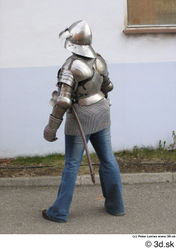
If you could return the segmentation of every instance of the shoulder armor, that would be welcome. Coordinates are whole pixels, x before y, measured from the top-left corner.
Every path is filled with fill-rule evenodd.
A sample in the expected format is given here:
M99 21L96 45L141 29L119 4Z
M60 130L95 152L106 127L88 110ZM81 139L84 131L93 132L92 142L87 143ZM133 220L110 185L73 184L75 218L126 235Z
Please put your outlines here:
M74 76L73 75L71 71L64 68L63 68L59 71L58 78L58 84L61 83L67 84L68 85L73 88L74 88L75 84Z
M71 67L73 62L74 62L74 59L75 61L77 57L74 55L73 55L68 58L67 59L63 65L62 68L64 68L70 70Z
M59 83L64 83L68 85L73 88L75 87L75 81L74 76L71 71L70 68L74 60L73 56L69 57L63 65L62 67L58 72L58 77L57 75L58 81L57 85L59 85Z
M79 58L78 57L76 61L75 59L71 67L71 70L74 76L76 81L79 82L80 82L91 77L93 75L93 71L92 62L91 65L89 65L88 60L93 61L89 59L87 60L82 60Z
M93 65L94 59L86 58L82 59L82 58L76 55L72 55L74 56L69 57L62 67L62 68L66 69L71 72L74 78L76 83L78 83L86 79L91 78L89 77L93 75Z
M102 55L97 54L97 59L96 57L95 65L97 70L100 74L100 75L104 76L108 76L108 74L109 74L107 69L107 65L105 61L101 56Z

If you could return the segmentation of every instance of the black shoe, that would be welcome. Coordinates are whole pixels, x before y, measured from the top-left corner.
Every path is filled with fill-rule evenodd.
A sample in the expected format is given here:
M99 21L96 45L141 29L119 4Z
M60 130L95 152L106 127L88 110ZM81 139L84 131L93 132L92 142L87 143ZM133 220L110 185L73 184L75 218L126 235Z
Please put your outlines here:
M42 211L42 214L43 218L48 219L46 220L51 220L50 217L47 216L46 212L47 210L46 209Z
M117 216L121 216L125 215L125 212L120 213L116 214L109 211L108 210L106 207L104 207L107 212L112 215Z
M47 219L48 220L60 223L64 223L67 221L60 219L54 219L48 216L46 213L47 210L46 209L42 211L42 214L43 218Z

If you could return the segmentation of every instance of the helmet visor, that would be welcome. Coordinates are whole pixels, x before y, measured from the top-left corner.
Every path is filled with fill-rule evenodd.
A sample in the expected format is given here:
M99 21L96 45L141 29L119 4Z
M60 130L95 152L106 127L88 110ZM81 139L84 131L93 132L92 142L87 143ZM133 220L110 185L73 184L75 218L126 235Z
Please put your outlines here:
M81 45L72 43L69 39L66 39L65 44L64 48L65 47L68 50L76 54L81 55L86 57L95 58L96 56L96 54L94 50L91 45Z

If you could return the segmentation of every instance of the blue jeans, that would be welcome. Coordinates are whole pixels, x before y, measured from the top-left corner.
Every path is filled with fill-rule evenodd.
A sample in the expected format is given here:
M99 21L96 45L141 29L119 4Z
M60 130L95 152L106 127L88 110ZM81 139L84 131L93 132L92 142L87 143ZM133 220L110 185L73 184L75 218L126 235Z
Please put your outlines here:
M103 195L105 199L105 209L110 213L114 215L121 215L125 213L123 200L122 193L122 186L119 168L115 157L112 150L111 141L110 128L108 128L93 134L87 135L86 136L87 143L90 140L98 156L100 162L99 171L100 180L102 189ZM62 178L61 183L59 189L57 198L54 203L47 211L47 215L54 220L58 222L65 222L68 220L68 216L71 203L75 187L77 176L82 159L84 151L84 145L81 136L75 136L65 135L65 167L62 174Z

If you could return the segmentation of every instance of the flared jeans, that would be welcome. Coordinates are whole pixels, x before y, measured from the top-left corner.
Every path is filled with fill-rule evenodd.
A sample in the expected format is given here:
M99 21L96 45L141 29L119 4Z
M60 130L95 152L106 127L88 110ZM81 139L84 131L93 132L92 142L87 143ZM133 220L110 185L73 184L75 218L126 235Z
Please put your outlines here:
M93 134L86 135L86 140L88 144L89 139L91 143L96 152L100 162L99 169L100 182L101 184L103 195L105 199L105 208L110 214L115 215L123 215L125 212L122 193L122 186L119 168L118 164L112 150L111 140L110 127ZM77 136L65 135L65 167L62 173L62 177L57 197L53 205L46 212L48 217L57 222L64 222L68 221L68 217L77 178L77 175L81 164L84 151L84 145L81 136Z

